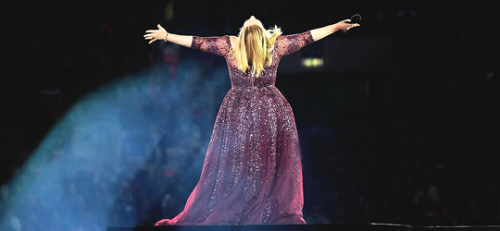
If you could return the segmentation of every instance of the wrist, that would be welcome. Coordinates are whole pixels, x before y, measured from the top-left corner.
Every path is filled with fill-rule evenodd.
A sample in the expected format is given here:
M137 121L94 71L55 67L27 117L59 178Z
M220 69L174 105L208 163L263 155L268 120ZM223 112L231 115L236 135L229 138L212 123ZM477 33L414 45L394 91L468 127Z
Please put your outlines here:
M168 40L168 35L169 35L167 31L163 39L166 43Z
M338 31L339 29L338 30L338 25L336 22L335 24L331 25L331 29L332 33L334 33Z

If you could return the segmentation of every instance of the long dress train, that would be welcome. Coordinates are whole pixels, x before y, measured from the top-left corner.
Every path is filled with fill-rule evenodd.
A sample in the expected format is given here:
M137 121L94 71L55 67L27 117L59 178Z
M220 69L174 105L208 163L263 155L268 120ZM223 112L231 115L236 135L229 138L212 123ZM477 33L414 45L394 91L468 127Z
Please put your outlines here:
M296 126L291 106L275 86L277 69L281 58L296 51L313 42L310 30L303 33L278 37L272 52L272 64L266 66L260 77L250 77L250 71L245 73L237 69L236 61L230 56L231 45L229 36L215 37L193 37L192 47L225 58L230 72L231 88L226 95L218 112L210 142L207 151L200 179L188 199L183 211L175 217L158 221L155 225L217 225L226 224L230 225L249 224L305 224L302 213L303 205L303 189L301 160Z

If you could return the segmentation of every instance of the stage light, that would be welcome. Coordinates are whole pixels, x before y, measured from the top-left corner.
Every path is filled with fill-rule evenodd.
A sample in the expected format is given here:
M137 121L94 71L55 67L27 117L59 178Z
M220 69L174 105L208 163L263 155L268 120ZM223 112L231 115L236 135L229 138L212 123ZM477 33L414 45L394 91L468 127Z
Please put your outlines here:
M302 61L302 66L304 67L311 68L315 68L322 67L324 63L324 62L323 58L303 58Z
M304 47L301 51L301 66L307 68L318 68L323 66L324 62L324 50L323 41L315 43L309 45L309 46Z

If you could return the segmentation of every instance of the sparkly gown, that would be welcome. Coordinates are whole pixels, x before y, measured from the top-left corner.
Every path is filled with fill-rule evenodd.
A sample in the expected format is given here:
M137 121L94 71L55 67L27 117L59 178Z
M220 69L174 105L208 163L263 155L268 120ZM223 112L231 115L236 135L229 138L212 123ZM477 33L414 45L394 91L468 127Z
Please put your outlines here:
M303 205L303 188L301 160L296 126L291 106L275 86L277 69L281 58L313 42L310 31L302 33L284 36L279 36L272 51L272 64L266 66L260 77L250 77L250 71L244 73L238 70L235 60L230 56L231 45L229 36L215 37L193 37L192 47L225 58L230 72L231 88L226 95L219 110L205 159L200 179L187 201L184 210L174 218L160 220L155 225L230 225L253 224L305 224L302 213Z

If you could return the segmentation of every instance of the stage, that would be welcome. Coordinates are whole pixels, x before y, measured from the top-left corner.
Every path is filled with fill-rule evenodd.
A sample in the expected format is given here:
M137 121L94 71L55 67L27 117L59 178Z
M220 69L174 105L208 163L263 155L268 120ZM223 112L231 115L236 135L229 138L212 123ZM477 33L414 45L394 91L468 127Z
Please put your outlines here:
M204 231L208 230L221 231L252 231L256 230L261 231L324 231L328 230L341 231L352 231L356 230L361 231L439 231L463 231L482 230L487 231L500 230L500 225L473 225L469 226L465 225L461 226L414 226L403 224L392 224L373 223L369 224L350 224L342 225L338 224L322 225L252 225L230 226L169 226L155 227L149 226L127 227L108 227L107 231Z

